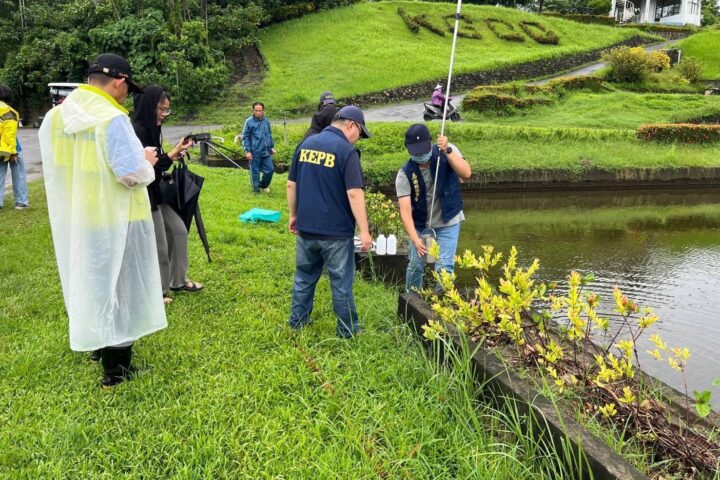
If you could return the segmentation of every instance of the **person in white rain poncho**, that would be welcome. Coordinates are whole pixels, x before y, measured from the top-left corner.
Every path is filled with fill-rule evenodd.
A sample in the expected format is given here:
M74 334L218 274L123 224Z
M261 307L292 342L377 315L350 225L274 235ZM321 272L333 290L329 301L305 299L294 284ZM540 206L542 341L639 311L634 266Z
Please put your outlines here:
M70 348L75 351L102 350L103 379L100 385L106 388L124 381L135 370L131 365L132 344L135 340L168 326L163 303L153 223L146 186L154 180L153 164L158 160L155 150L144 150L134 132L126 110L121 106L130 91L142 91L133 83L130 66L126 60L114 54L102 54L94 60L88 71L88 85L82 85L45 116L39 134L49 214L62 289L69 318Z

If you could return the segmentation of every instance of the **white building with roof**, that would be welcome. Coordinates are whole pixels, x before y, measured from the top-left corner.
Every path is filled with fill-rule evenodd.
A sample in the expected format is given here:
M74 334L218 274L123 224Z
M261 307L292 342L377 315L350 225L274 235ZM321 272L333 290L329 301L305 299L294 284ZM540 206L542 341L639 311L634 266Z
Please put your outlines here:
M619 23L651 23L675 26L693 25L700 26L701 22L701 0L611 0L611 7L610 16L616 18Z

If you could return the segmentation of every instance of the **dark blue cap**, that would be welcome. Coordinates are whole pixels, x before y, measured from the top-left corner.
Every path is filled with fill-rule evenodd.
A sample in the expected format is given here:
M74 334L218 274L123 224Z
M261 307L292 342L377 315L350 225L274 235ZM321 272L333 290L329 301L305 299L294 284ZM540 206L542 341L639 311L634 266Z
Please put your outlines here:
M363 138L370 138L371 136L365 125L364 116L362 112L359 107L353 106L345 106L339 110L336 114L334 118L336 120L350 120L360 125L362 131L360 136Z
M408 151L412 156L423 155L431 151L432 145L432 139L428 127L424 124L414 124L408 128L405 134L405 144Z
M320 98L320 102L324 104L336 103L333 95L331 91L326 91L321 94Z

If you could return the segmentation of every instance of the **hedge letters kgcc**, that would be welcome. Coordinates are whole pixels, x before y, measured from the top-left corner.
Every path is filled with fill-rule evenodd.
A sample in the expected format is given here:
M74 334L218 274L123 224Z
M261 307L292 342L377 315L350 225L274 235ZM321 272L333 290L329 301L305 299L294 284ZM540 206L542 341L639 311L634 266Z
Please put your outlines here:
M439 36L445 36L445 30L431 21L427 14L415 15L408 14L402 7L398 7L397 12L412 33L417 34L422 27ZM535 42L546 45L559 45L559 37L538 21L521 21L519 24L522 30ZM524 42L526 38L520 33L515 31L515 27L506 20L489 17L483 20L497 38L507 41ZM463 14L459 17L461 21L457 36L482 41L483 37L477 28L478 20ZM448 32L453 32L455 14L440 16ZM499 30L496 24L502 24L504 28Z

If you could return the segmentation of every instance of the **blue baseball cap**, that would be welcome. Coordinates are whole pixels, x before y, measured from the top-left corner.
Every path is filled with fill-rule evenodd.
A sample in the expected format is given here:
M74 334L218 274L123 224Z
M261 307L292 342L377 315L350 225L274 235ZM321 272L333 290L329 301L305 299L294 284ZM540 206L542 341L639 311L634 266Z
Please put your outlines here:
M320 102L324 104L330 104L330 103L334 104L335 102L334 96L333 96L332 92L328 91L326 91L321 94L320 98Z
M345 106L339 110L336 114L334 118L336 120L349 120L353 121L361 127L361 138L370 138L371 136L365 125L364 116L360 108L353 106Z
M424 124L414 124L408 128L405 134L405 145L409 153L413 156L426 154L431 151L432 145L432 139L428 127Z

